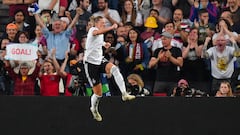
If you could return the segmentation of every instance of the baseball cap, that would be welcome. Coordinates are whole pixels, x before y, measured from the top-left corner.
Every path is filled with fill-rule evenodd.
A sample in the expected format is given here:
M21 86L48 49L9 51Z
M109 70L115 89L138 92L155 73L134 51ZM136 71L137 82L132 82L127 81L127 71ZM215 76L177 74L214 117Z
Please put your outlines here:
M173 38L173 35L171 33L164 31L166 32L164 32L160 35L168 38Z
M18 29L17 25L13 23L9 23L6 27L6 29Z
M70 22L68 18L69 17L61 17L60 20L66 22L67 24L67 26Z

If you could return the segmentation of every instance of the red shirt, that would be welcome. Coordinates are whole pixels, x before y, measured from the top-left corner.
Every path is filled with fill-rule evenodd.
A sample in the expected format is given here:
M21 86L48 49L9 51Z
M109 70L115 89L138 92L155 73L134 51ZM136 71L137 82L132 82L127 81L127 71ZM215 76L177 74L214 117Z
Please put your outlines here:
M41 75L43 76L39 77L40 81L40 94L43 96L59 96L59 86L60 78L62 78L58 75L54 74L55 75Z
M78 41L75 37L71 42L73 44L75 44L74 50L79 51L80 50L80 46Z
M32 74L27 76L27 79L23 81L22 78L23 77L19 74L17 74L9 67L6 68L9 73L10 77L13 79L14 83L14 95L22 96L23 95L35 95L35 91L34 91L36 79L38 75L38 73L40 69L40 67L36 66L36 68Z

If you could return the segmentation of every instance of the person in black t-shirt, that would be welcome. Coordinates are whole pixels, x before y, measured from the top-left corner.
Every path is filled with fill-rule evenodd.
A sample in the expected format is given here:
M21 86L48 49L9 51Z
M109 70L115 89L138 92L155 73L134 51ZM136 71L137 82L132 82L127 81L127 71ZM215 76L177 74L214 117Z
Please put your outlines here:
M180 76L179 75L180 67L182 67L183 63L182 53L180 49L176 47L171 46L171 40L173 37L173 35L168 32L163 32L161 35L163 47L155 50L153 56L150 61L149 64L149 68L152 68L156 66L156 78L154 84L153 93L167 93L168 97L171 94L174 86L179 79Z

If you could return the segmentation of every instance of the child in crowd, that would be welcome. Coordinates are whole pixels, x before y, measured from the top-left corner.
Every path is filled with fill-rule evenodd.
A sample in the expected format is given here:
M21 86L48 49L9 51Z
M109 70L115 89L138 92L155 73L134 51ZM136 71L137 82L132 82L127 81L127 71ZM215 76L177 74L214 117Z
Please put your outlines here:
M215 96L216 97L233 97L232 89L230 83L226 81L224 81L220 83L220 87Z

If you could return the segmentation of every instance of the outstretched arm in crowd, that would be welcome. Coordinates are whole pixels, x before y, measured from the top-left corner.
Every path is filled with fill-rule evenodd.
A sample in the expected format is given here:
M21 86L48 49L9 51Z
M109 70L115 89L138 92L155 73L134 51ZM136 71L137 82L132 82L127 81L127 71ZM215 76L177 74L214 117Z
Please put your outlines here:
M34 14L35 19L37 23L38 24L39 24L41 28L45 28L46 26L40 17L39 14Z
M202 58L207 58L208 59L209 58L209 54L207 53L207 49L208 45L211 40L211 37L206 37L203 48L202 49Z
M76 7L76 15L75 16L71 22L68 27L68 29L72 29L75 25L78 20L79 16L83 14L84 13L83 9L82 9L78 7L77 9Z
M52 49L51 55L52 57L52 61L56 71L59 76L60 72L60 66L56 58L56 49L54 49L56 48Z
M71 13L69 11L65 11L66 18L67 17L70 21L71 23L72 21Z
M70 53L67 51L65 53L65 57L64 61L61 66L60 69L60 73L59 71L60 76L65 77L67 76L67 72L65 71L65 67L66 68L69 56L68 54Z
M231 38L234 38L235 41L237 41L238 35L236 35L231 31L229 30L227 25L226 22L222 21L218 24L220 25L218 26L220 30L218 34L219 35L227 35ZM216 37L213 41L213 45L216 45L216 41L217 39Z
M236 57L240 57L240 50L236 41L234 37L230 37L230 39L229 39L231 42L232 47L234 47L234 56Z

